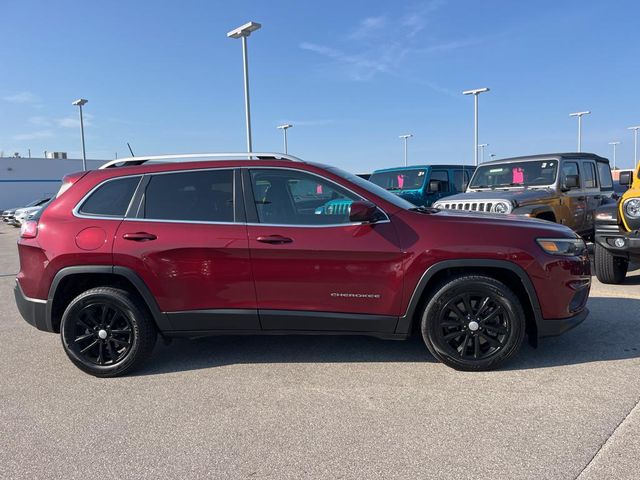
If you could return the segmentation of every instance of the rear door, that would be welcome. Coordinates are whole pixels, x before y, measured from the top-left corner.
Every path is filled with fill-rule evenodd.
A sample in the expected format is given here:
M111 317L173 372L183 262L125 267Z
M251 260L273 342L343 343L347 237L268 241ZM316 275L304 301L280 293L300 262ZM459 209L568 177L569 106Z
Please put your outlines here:
M291 330L393 332L400 312L403 284L403 256L395 229L384 212L380 212L380 222L373 224L350 223L349 218L350 204L361 197L330 180L308 172L286 168L258 168L245 170L243 174L248 221L248 234L259 310L262 327L267 330Z
M256 330L260 329L257 314L255 293L250 267L247 233L241 196L239 192L239 172L229 168L160 173L145 176L144 194L133 217L126 218L117 231L114 248L114 264L130 268L140 276L154 296L161 310L166 313L174 330L191 331L224 330Z
M594 224L595 212L602 202L602 196L598 179L596 163L593 159L584 159L582 162L582 182L586 205L584 229L585 232L591 232L594 228Z

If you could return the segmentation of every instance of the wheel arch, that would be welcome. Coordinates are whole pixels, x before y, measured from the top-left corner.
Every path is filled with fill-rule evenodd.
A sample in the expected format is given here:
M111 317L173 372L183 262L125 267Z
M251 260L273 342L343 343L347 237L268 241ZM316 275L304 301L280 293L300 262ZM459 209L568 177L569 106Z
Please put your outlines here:
M535 218L551 221L557 223L558 216L552 207L547 205L533 205L514 209L513 214L526 215L530 217Z
M62 314L71 300L84 291L99 286L109 286L124 289L135 295L138 299L148 310L159 331L170 330L168 319L160 310L155 299L142 279L132 270L126 267L98 265L66 267L57 272L50 287L46 307L46 318L48 330L59 333Z
M505 260L479 259L456 259L442 261L433 265L426 270L415 287L405 313L399 320L396 333L409 335L419 324L422 310L437 288L448 279L465 274L478 274L490 276L502 282L514 291L520 300L525 311L526 323L526 331L530 344L537 346L538 330L538 325L542 318L541 309L534 286L523 268L513 263Z

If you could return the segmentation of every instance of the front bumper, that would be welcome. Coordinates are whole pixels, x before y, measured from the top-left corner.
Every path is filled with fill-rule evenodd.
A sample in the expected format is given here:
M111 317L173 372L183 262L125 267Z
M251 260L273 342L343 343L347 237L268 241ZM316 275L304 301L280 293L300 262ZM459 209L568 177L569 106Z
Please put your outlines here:
M34 299L27 297L22 290L18 281L16 279L16 284L14 288L14 294L17 307L21 315L26 322L40 330L47 331L52 331L48 326L46 321L47 309L47 304L46 300Z
M557 336L577 326L585 320L589 313L588 309L585 308L576 314L570 317L562 319L544 319L538 323L538 336L540 337Z
M637 230L629 232L616 225L608 225L604 226L598 226L595 237L595 242L610 251L612 254L626 257L633 256L633 257L640 256L640 230ZM621 239L625 242L623 246L615 246L614 239Z

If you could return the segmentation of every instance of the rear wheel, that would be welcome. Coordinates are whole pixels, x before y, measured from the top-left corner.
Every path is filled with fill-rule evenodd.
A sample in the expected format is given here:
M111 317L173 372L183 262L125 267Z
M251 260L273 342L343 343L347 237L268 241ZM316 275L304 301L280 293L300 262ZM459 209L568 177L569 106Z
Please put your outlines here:
M496 368L517 352L523 340L525 332L525 315L518 297L502 283L491 277L476 275L456 277L442 285L427 304L422 317L422 333L424 341L431 353L439 360L449 366L459 370L475 371L490 370Z
M127 291L106 287L97 287L89 290L76 297L65 310L61 322L61 337L64 350L73 363L87 373L101 377L111 377L125 374L140 365L152 352L157 336L156 328L145 308Z
M629 262L626 258L615 256L607 249L598 244L595 244L595 270L596 276L600 282L607 284L619 284L623 282L627 274Z

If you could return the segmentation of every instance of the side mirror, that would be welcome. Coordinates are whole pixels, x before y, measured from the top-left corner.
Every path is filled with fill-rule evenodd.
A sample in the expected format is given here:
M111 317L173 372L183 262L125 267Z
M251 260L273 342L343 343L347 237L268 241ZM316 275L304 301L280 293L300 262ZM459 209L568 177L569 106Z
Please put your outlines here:
M563 183L563 188L567 190L576 189L574 188L579 188L580 184L578 175L567 175Z
M366 223L374 223L377 219L376 213L377 209L377 206L371 202L367 201L354 201L351 205L349 219L350 221L355 223L359 222Z
M440 190L441 182L437 180L430 180L429 183L428 189L428 193L436 193L440 192Z
M625 172L621 172L619 176L619 184L623 186L630 186L632 182L632 172L626 171Z

